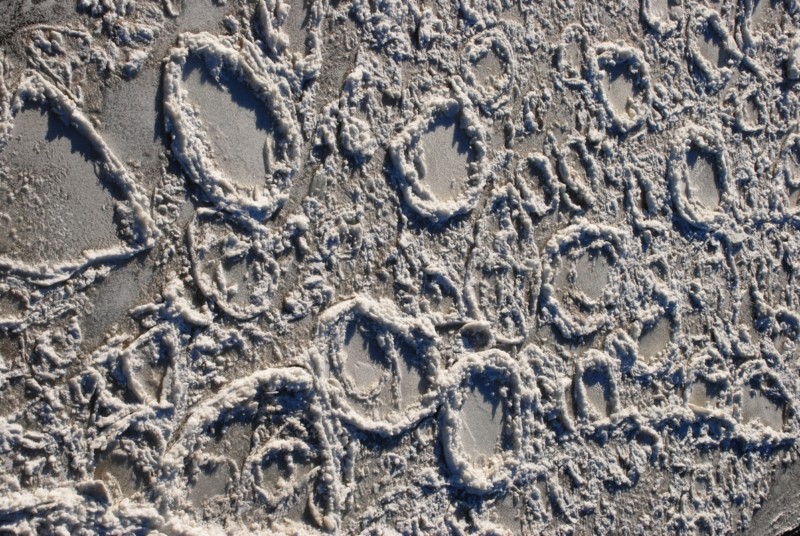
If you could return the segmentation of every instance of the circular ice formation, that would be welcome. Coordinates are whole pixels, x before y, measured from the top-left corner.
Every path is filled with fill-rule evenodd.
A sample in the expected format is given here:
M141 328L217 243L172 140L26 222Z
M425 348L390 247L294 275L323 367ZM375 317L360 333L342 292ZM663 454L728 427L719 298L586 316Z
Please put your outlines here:
M668 184L673 205L679 217L697 229L708 230L718 227L727 220L722 209L731 203L733 194L730 190L724 143L718 135L704 128L691 126L677 133L675 137L676 141L670 148L667 165Z
M707 84L710 89L719 90L728 82L733 74L732 67L737 66L743 57L729 31L725 28L725 24L718 12L709 8L698 7L688 21L687 35L689 55L693 63L706 79Z
M229 39L216 37L207 33L182 35L165 65L163 81L165 128L172 136L172 151L191 180L198 185L215 206L250 225L264 220L274 214L287 197L287 190L301 166L300 155L302 137L290 99L288 89L268 76L261 66L243 52ZM195 56L203 59L208 72L219 82L220 73L224 71L244 81L258 99L262 101L274 124L274 148L265 143L263 157L265 161L265 180L263 185L250 188L239 186L219 167L212 153L212 145L202 117L198 115L182 79L184 66L189 58Z
M301 508L319 527L329 530L335 527L334 513L335 491L338 473L328 440L328 432L322 420L324 412L316 396L313 378L305 369L288 367L261 370L229 384L191 411L163 454L162 465L174 479L161 492L189 511L201 511L202 503L217 496L226 496L225 502L236 496L240 511L245 512L251 507L271 523L279 523L295 507ZM298 504L298 497L307 497L307 505Z
M485 168L486 134L477 114L469 104L460 100L441 98L428 103L421 114L416 117L390 144L389 150L394 167L393 175L408 207L421 217L433 223L442 223L454 217L470 212L478 202L486 179L487 172ZM435 157L435 155L426 155L421 145L421 137L428 130L434 128L441 119L455 121L456 128L461 130L469 140L469 149L472 160L466 165L464 181L465 185L453 199L445 200L439 199L426 183L427 170L431 163L427 160Z
M576 366L573 388L576 410L579 417L589 421L604 421L618 409L618 385L619 367L618 362L603 352L591 348L578 362Z
M6 146L8 137L13 131L13 119L25 109L32 106L38 106L57 115L68 127L73 129L90 144L96 157L95 164L98 177L107 187L113 188L119 201L115 203L115 216L119 236L122 240L119 246L104 249L84 250L79 258L34 266L0 253L0 272L16 276L35 284L47 286L65 281L78 272L95 265L117 262L153 247L159 234L150 215L148 198L138 190L135 180L99 134L88 117L80 110L74 99L40 75L36 74L22 80L12 98L5 94L6 87L0 82L0 108L3 116L0 120L6 120L7 124L0 127L0 152Z
M732 379L727 361L714 350L710 350L691 357L690 373L686 379L686 385L684 391L684 398L689 409L697 415L704 417L712 416L727 422L729 427L734 426L734 421L728 410L729 403L728 398L731 393Z
M530 215L540 218L553 212L557 209L561 190L563 187L558 178L549 158L539 152L529 155L519 163L515 171L515 185L520 195L522 205Z
M151 407L174 408L179 402L176 392L183 388L175 385L177 381L175 361L177 361L180 347L179 337L176 329L168 324L162 324L148 330L123 349L110 348L106 360L120 369L113 375L125 388L129 396L138 403Z
M586 51L588 47L588 37L586 31L581 25L575 24L570 24L564 30L561 36L560 42L557 47L555 57L558 75L569 85L575 87L579 87L582 83L582 72L584 67Z
M435 329L428 319L405 316L392 302L360 296L332 306L321 315L317 335L317 346L323 355L317 364L321 377L329 379L329 387L335 407L334 412L340 419L360 429L384 436L396 435L408 429L436 410L439 395L435 388L439 371L439 355L434 345L436 337Z
M603 43L593 48L588 59L589 75L594 85L594 91L600 98L615 128L622 133L626 133L642 125L647 118L652 97L649 68L640 51L635 48L608 43Z
M594 206L596 199L594 191L597 170L594 158L590 154L584 139L579 137L571 137L563 148L556 149L555 154L557 161L556 170L560 181L563 186L559 190L561 203L568 209L574 211L583 211Z
M534 241L533 224L525 211L517 191L510 185L495 194L489 201L486 213L477 224L474 253L468 260L465 284L465 295L472 315L490 322L494 338L501 343L521 343L527 334L528 326L526 321L535 311L541 283L541 268L538 250Z
M511 97L511 90L515 81L517 68L512 48L501 29L496 27L475 36L466 47L462 56L461 71L464 79L468 85L468 93L472 101L486 113L491 114L500 109L508 103ZM487 77L480 76L477 66L484 63L482 70L486 71Z
M768 107L765 102L761 91L757 88L753 88L742 92L742 94L734 95L732 101L736 108L734 124L739 131L745 134L757 134L763 131L766 123L768 122Z
M677 338L681 325L680 294L671 289L672 273L666 266L666 261L659 259L651 261L648 267L640 266L635 269L638 273L633 277L641 283L634 298L638 303L635 318L619 327L605 338L604 346L605 352L614 357L619 363L619 370L627 376L646 378L655 374L676 357L678 349Z
M644 370L653 371L661 361L676 347L673 341L676 326L680 326L677 311L662 311L660 307L635 322L630 332L637 344L636 353L638 365Z
M739 406L739 416L743 424L760 431L766 435L782 435L786 420L796 414L795 406L786 386L779 375L763 360L751 360L741 367L738 380L739 388L738 402Z
M665 35L675 31L679 26L682 19L682 11L675 2L675 6L670 5L673 0L641 0L641 16L643 21L654 30L660 34Z
M784 14L795 15L798 10L798 4L796 0L739 0L737 16L739 21L739 30L743 44L749 47L756 47L762 44L765 37L777 38L777 32L772 32L775 28L759 28L759 19L772 19L777 23ZM763 6L762 2L766 2L766 7ZM777 12L768 13L774 10Z
M229 316L238 320L249 320L268 311L274 304L274 297L284 271L281 260L289 254L278 233L265 232L261 233L247 232L234 222L228 221L218 212L207 209L200 209L188 227L187 236L194 280L206 298Z
M587 336L611 324L612 320L611 310L617 307L620 293L618 275L623 269L617 265L624 261L625 249L625 235L619 230L611 226L598 224L574 224L554 235L547 244L543 256L543 270L541 298L543 307L554 325L564 337L571 338ZM601 255L609 265L608 283L599 289L596 296L588 296L585 292L565 291L556 287L561 276L568 263L573 263L583 256L589 254Z
M445 404L440 415L442 448L447 466L454 476L458 485L473 493L482 495L492 491L504 489L509 484L518 461L521 438L521 412L520 375L517 364L510 356L500 350L490 350L485 352L467 355L448 370L445 388ZM470 421L483 428L471 431ZM475 449L484 449L484 453L476 457Z

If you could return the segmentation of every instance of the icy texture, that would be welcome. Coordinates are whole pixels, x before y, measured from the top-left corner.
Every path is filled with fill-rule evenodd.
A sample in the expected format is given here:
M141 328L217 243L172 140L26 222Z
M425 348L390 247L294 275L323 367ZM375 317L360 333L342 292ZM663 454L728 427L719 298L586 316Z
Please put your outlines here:
M0 531L13 534L736 534L776 535L797 520L799 362L800 188L800 17L795 0L564 2L521 0L79 0L71 2L0 1Z

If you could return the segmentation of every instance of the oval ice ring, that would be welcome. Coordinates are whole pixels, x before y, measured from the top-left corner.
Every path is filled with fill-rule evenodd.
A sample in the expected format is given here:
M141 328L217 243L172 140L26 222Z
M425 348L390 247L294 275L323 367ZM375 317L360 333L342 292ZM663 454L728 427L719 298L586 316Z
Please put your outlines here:
M452 99L433 100L391 143L389 149L393 165L392 176L409 208L419 216L433 223L443 223L451 218L470 212L478 202L486 179L486 134L477 114L469 104ZM448 154L449 159L439 159L441 154ZM458 162L464 162L463 172Z
M445 402L440 416L441 428L441 440L446 463L459 485L472 493L483 494L504 489L510 482L518 461L521 438L521 408L520 377L516 362L503 351L491 350L481 353L471 354L459 361L446 373Z
M50 285L64 281L77 272L92 266L117 262L152 247L159 233L149 213L149 199L138 190L134 178L111 150L73 98L39 75L33 75L21 81L7 108L1 111L10 128L0 130L0 153L3 163L0 173L0 193L4 200L0 211L6 224L13 232L5 233L0 243L0 273L6 273L35 284ZM87 206L76 212L73 191ZM0 83L0 99L5 100L5 86ZM40 133L43 146L32 143ZM36 219L29 219L32 211Z
M186 231L194 280L206 299L228 315L239 320L249 320L268 311L273 305L274 297L283 274L282 259L290 258L277 232L249 232L212 209L199 209Z
M703 230L708 230L718 227L728 220L724 212L725 207L733 205L733 193L729 183L727 160L723 140L716 134L704 128L693 126L681 130L676 137L677 141L670 148L667 165L667 173L668 185L673 206L678 216L691 226Z
M790 194L800 190L800 134L794 133L787 136L783 145L779 158L778 177L779 184L776 185L787 197L786 201L791 205L791 198ZM797 213L798 209L793 207L790 212Z
M337 471L321 419L323 411L317 399L312 377L305 369L289 367L265 369L229 384L190 412L176 438L168 447L162 459L162 466L175 480L163 490L169 498L190 512L201 511L206 503L235 496L240 503L250 502L273 523L279 523L285 518L294 515L313 519L322 528L330 529L335 526L331 505Z
M563 187L549 158L541 153L531 153L525 159L520 161L515 171L515 179L514 183L520 195L522 205L529 214L536 218L541 218L554 212L557 208Z
M163 94L166 131L172 136L172 151L187 175L216 207L249 224L260 222L272 216L286 199L288 189L301 166L300 151L302 136L296 119L288 84L279 82L277 76L260 69L229 40L203 33L182 35L164 67Z
M555 51L556 69L555 74L561 78L565 83L572 87L578 88L584 84L582 76L582 72L585 65L585 56L588 45L588 38L586 30L580 24L569 24L563 31L561 35L560 41Z
M610 43L604 43L594 48L589 56L589 73L596 93L600 98L615 128L622 133L626 133L642 125L647 118L650 104L652 99L649 69L640 51L631 47L620 46Z
M743 61L743 56L730 32L725 28L726 24L718 12L712 9L704 7L697 7L687 22L687 40L689 55L692 63L706 79L707 84L711 90L719 90L733 77L733 68L739 65Z
M317 348L322 354L317 363L318 374L327 380L334 406L334 413L343 421L363 430L385 436L402 433L436 410L438 398L436 387L440 356L434 346L436 335L434 327L429 320L406 316L391 302L373 300L367 297L358 297L332 306L321 315L317 336Z
M615 310L621 296L621 280L624 269L625 235L619 230L611 226L598 224L592 225L575 224L555 234L547 244L543 255L542 310L543 315L564 337L571 338L584 337L612 324Z
M573 384L573 393L577 415L583 422L594 422L607 423L609 418L619 409L619 369L618 360L612 358L605 353L591 348L577 364Z
M472 101L486 113L491 114L505 106L511 98L511 90L515 81L517 68L516 63L511 45L499 27L486 31L474 37L464 50L461 68L462 76L467 83L468 87L467 91Z
M654 373L661 364L673 353L677 351L678 346L675 342L676 329L680 324L680 313L674 301L665 308L658 304L668 302L674 298L668 294L662 294L658 299L654 295L650 299L654 304L640 314L638 319L632 324L628 341L632 344L629 354L635 357L635 362L631 364L633 374L642 375ZM626 360L620 358L621 362Z

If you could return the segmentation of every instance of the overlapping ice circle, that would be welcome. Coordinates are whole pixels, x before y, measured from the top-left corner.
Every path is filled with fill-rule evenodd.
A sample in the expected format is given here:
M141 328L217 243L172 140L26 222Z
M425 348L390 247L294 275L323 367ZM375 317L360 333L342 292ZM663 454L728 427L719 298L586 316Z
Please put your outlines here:
M468 87L467 91L471 99L487 113L491 114L506 105L511 97L512 90L517 78L517 67L512 47L501 28L494 28L478 35L470 41L464 50L461 71L462 76Z
M543 277L542 298L544 308L550 313L554 326L567 338L587 336L604 327L608 327L614 324L615 309L621 304L623 292L632 290L624 288L621 280L625 269L617 264L625 263L626 235L621 231L609 226L582 226L576 225L563 230L549 241L544 254L545 258ZM612 273L609 277L609 283L587 295L586 291L579 290L571 295L561 295L555 285L561 271L568 268L568 264L587 254L595 256L610 267Z
M392 304L362 296L339 304L325 311L321 318L318 336L321 354L318 370L330 383L331 395L341 417L363 430L383 435L395 435L416 425L435 411L438 400L439 355L435 345L435 331L429 321L415 319L404 314Z
M259 232L249 232L241 226L227 220L218 212L200 209L187 229L187 239L194 277L203 295L212 303L226 314L238 320L247 320L265 313L273 308L278 280L284 276L292 261L293 250L284 243L282 233L261 228Z
M167 493L176 503L191 507L187 500L200 504L208 491L203 486L209 486L222 475L232 480L226 487L229 494L252 503L257 509L254 514L267 523L281 523L285 517L291 518L292 510L300 500L300 513L306 508L305 499L311 513L322 527L333 528L336 524L330 517L332 504L326 488L332 488L336 469L332 454L329 450L326 426L318 421L323 410L314 399L313 384L307 371L286 368L261 371L229 386L210 400L190 412L177 436L165 453L163 462L176 479Z

